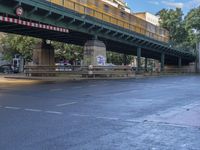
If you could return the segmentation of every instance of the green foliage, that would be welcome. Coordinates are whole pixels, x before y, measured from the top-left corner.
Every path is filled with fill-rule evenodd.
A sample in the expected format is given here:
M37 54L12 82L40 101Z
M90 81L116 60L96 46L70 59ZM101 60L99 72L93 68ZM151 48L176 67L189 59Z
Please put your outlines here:
M69 44L58 42L53 42L53 45L55 49L55 57L59 59L63 59L71 61L76 61L74 60L78 61L77 60L79 61L83 59L83 47Z
M184 26L185 26L183 19L183 13L181 9L179 8L174 9L176 10L171 9L167 10L168 9L164 9L157 13L160 17L160 24L162 27L167 29L170 33L170 40L172 43L173 44L179 44L186 40L187 36L187 33Z
M186 24L186 28L189 29L194 29L198 31L200 31L200 6L197 8L195 8L190 11L185 18Z
M200 7L193 9L187 14L185 18L183 17L183 13L181 9L180 8L174 9L176 10L171 9L167 10L168 9L164 9L158 12L157 15L160 15L160 22L161 26L167 29L170 33L170 44L174 47L183 50L188 50L192 51L195 49L195 45L197 41L197 40L200 40L200 38L198 39L197 38L197 37L194 32L194 30L195 30L197 34L200 30Z
M115 52L108 51L107 54L107 61L108 63L112 63L116 65L120 65L124 64L124 54L120 54ZM130 64L131 60L132 62L133 56L128 55L126 56L127 62L127 64Z
M198 41L200 41L200 6L197 8L193 9L189 12L185 18L185 28L187 29L188 33L189 34L188 39L192 46L195 47L195 43Z
M27 61L31 61L32 59L32 55L34 47L37 43L41 41L42 40L31 37L17 35L11 34L7 34L4 38L0 39L2 40L0 41L3 46L4 50L3 52L4 54L4 59L9 61L12 60L12 59L15 54L19 54L24 57L25 60ZM55 49L55 54L56 58L61 59L71 60L72 61L79 60L83 59L83 48L79 46L72 45L59 42L53 42L53 45Z
M9 34L8 35L1 39L1 44L3 45L4 51L4 59L7 60L11 60L13 58L14 54L19 54L27 61L31 61L32 57L32 52L35 45L39 40L35 38L24 36Z

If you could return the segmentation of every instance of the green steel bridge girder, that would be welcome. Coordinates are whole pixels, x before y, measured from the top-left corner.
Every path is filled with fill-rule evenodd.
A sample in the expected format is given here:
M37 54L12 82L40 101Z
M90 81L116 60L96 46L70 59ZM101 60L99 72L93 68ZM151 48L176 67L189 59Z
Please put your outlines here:
M44 0L11 0L7 2L0 0L0 14L15 16L16 18L15 10L17 6L23 6L24 12L23 19L32 20L43 23L66 28L73 32L74 31L87 35L87 38L91 36L97 36L102 39L106 41L111 41L116 43L120 43L122 45L126 45L133 48L132 50L136 52L137 47L141 47L143 51L149 51L153 54L154 53L162 54L163 53L170 56L177 57L177 59L181 58L191 62L195 60L195 55L191 53L178 50L170 48L167 44L154 40L139 34L122 28L99 20L85 15L79 14L70 10L54 5ZM57 39L63 42L67 42L67 40L63 39ZM43 35L36 35L36 37L46 37ZM127 53L123 49L118 52ZM148 57L151 58L151 56ZM48 34L47 37L48 39Z

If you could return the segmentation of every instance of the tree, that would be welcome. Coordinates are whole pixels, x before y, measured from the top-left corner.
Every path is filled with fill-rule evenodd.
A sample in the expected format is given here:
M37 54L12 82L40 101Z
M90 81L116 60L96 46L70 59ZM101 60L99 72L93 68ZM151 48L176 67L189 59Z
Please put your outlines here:
M163 9L156 14L160 16L160 23L161 27L162 27L168 30L170 35L170 40L174 45L182 43L186 40L187 36L187 32L184 26L183 15L183 13L181 9L179 8L174 9L176 10L171 9L167 10L168 9Z
M200 31L200 6L197 8L195 8L190 11L185 18L186 24L186 28L188 29L192 29L192 28L197 30Z
M0 41L3 46L4 50L3 52L4 54L4 59L9 61L12 60L12 59L15 54L19 54L27 61L31 61L34 47L37 43L41 41L41 39L37 39L32 37L23 36L11 34L7 34L6 36L1 39L1 41ZM55 51L55 57L61 59L69 60L74 62L74 61L83 59L83 48L79 46L73 45L68 44L59 42L53 42L53 44Z
M33 49L35 45L35 44L40 40L32 37L30 37L17 35L11 34L6 34L8 35L1 39L1 44L3 45L4 51L3 50L4 55L4 59L9 60L11 60L13 58L14 54L19 54L27 61L31 61L32 59L32 55Z
M108 51L107 54L107 61L108 63L112 63L116 65L120 65L124 64L124 54L122 54L114 52ZM133 56L129 55L126 56L127 62L125 63L129 64L131 64L129 63L133 60Z
M83 58L83 47L75 45L69 44L58 42L53 42L53 45L55 49L55 57L60 60L67 60L73 62L77 61L81 61Z
M187 29L189 37L188 35L188 41L190 42L191 46L195 47L196 42L200 40L200 6L198 7L193 9L186 15L185 20L185 28Z

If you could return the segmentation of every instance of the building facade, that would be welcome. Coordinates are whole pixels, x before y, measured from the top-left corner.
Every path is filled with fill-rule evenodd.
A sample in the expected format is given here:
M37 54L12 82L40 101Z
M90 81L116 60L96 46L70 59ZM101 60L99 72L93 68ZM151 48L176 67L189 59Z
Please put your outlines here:
M127 3L123 0L102 0L102 1L107 3L115 7L122 9L128 13L131 13L131 9L128 7Z
M154 25L159 26L160 25L159 22L159 17L152 14L148 12L137 12L139 13L134 13L135 15L136 16Z

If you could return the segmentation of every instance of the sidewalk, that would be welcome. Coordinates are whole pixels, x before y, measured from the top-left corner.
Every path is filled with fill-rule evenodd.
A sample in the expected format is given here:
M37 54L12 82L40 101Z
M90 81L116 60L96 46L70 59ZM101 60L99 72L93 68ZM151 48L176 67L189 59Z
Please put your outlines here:
M71 77L70 76L64 77L35 77L27 76L24 74L0 74L0 82L6 80L16 80L14 81L18 80L19 82L19 80L23 81L21 80L25 81L23 80L32 81L30 80L35 81L63 81L76 80L80 80L83 78Z
M177 76L177 74L166 74L168 75L156 74L150 75L144 74L136 75L125 77L97 77L93 78L93 77L88 78L84 78L80 76L74 75L63 76L49 77L35 77L27 76L24 74L0 74L0 82L7 81L14 82L21 82L36 81L40 82L42 81L47 82L45 81L56 82L72 81L89 80L111 80L128 79L136 79L147 78L151 78L167 76ZM178 74L179 76L185 74Z
M141 75L125 77L98 77L92 78L94 77L87 78L87 77L85 78L79 75L72 75L64 76L48 77L35 77L27 76L24 74L0 74L0 81L8 79L6 80L26 80L43 81L59 81L57 82L62 81L60 82L65 81L71 81L88 80L109 80L120 79L124 79L141 78L145 76Z
M22 78L22 76L18 76L18 78L13 75L12 76L7 74L0 74L0 85L1 83L14 85L19 83L22 84L29 84L34 82L35 83L39 82L39 80L27 80Z

